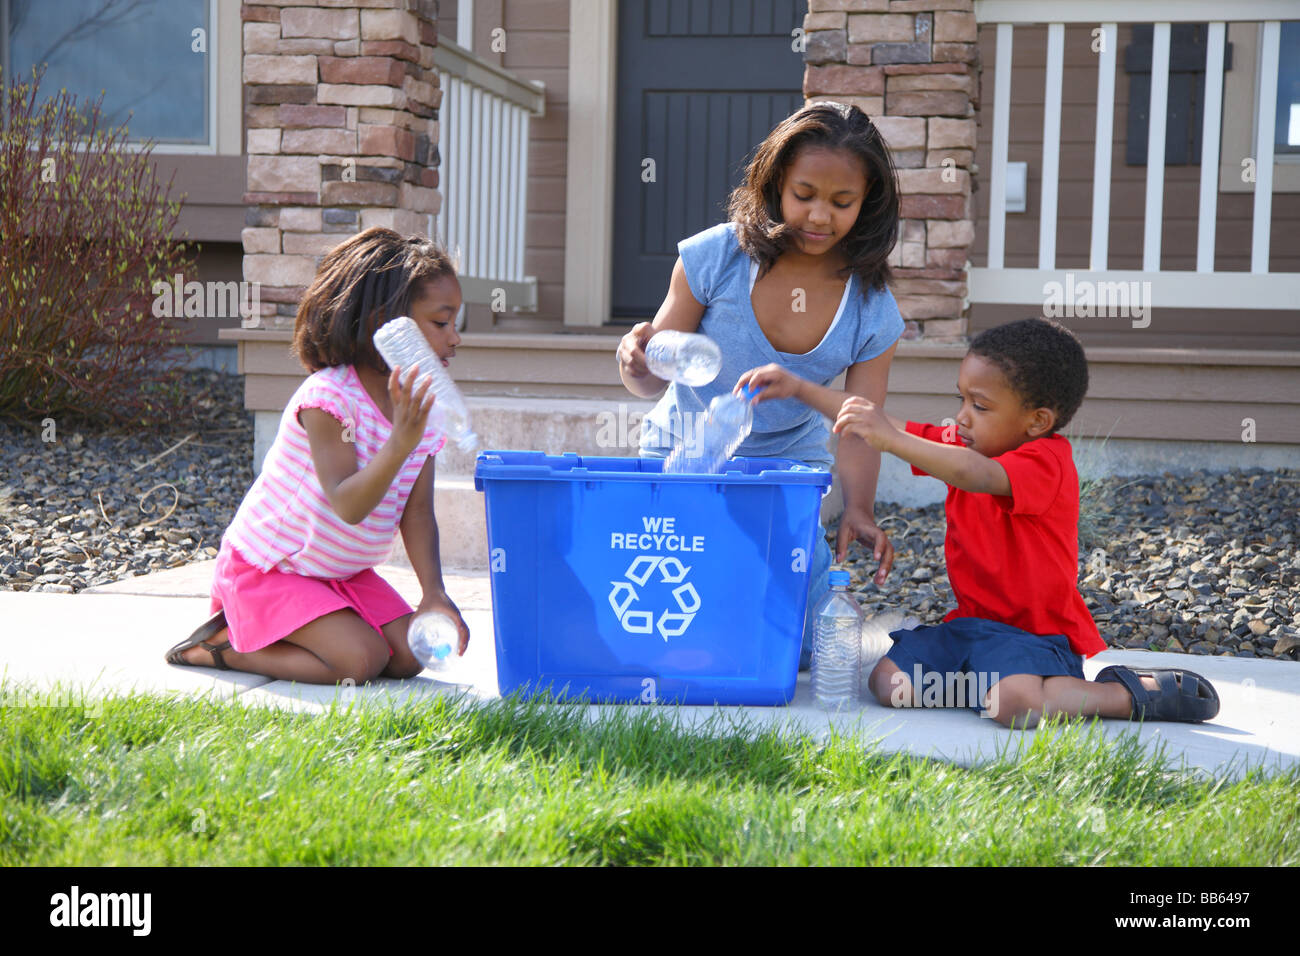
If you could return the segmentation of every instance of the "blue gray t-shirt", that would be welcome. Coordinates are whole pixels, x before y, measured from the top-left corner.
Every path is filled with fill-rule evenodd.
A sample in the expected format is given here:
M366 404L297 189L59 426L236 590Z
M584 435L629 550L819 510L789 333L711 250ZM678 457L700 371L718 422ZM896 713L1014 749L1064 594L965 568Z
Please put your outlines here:
M680 242L678 248L692 295L707 307L698 330L718 343L723 357L721 372L711 384L694 388L673 382L643 423L640 445L643 452L666 455L683 429L684 416L703 412L715 396L731 392L742 373L763 364L778 363L805 379L827 386L851 365L874 358L888 350L901 335L905 325L890 291L864 290L857 275L850 276L836 316L821 342L807 354L777 352L760 328L750 301L758 266L738 245L733 221L714 226ZM784 457L829 470L832 461L827 446L829 431L827 420L813 409L791 398L762 402L755 406L752 432L736 454L751 457Z

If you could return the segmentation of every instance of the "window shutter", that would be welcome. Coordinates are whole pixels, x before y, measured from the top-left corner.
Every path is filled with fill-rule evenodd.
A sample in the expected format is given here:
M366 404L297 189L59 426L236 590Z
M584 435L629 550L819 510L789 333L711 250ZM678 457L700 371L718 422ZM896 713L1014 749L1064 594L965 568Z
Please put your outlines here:
M1166 165L1199 165L1200 160L1207 36L1207 24L1173 24L1171 30L1165 157ZM1126 164L1144 167L1147 156L1153 34L1153 24L1135 24L1132 39L1125 51L1125 69L1129 77ZM1224 72L1231 68L1231 44L1226 44Z

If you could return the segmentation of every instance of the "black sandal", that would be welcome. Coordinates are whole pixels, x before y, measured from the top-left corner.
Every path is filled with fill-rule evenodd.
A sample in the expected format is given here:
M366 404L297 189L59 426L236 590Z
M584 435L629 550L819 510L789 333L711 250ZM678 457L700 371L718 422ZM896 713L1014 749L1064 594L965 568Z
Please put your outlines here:
M1103 669L1095 678L1095 682L1117 682L1122 684L1132 695L1131 719L1200 722L1212 719L1219 713L1220 702L1217 693L1207 679L1193 672L1180 669L1130 667L1122 665L1112 665ZM1154 677L1159 687L1159 691L1151 691L1142 684L1142 676Z
M209 666L207 665L194 665L184 659L182 653L186 650L200 645L211 654L213 661L212 667L222 670L231 670L222 658L222 652L232 647L228 639L218 646L206 642L227 626L223 609L198 628L186 639L168 650L165 656L166 663L183 666Z

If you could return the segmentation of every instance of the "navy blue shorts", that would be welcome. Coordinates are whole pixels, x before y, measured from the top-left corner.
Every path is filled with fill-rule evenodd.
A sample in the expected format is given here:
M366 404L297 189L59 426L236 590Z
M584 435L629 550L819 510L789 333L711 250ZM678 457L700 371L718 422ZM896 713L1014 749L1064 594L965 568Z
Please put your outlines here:
M1081 656L1075 653L1064 635L1039 636L1000 622L970 617L917 628L890 632L895 645L885 655L907 675L924 706L968 707L982 712L985 693L1002 678L1018 674L1084 677Z

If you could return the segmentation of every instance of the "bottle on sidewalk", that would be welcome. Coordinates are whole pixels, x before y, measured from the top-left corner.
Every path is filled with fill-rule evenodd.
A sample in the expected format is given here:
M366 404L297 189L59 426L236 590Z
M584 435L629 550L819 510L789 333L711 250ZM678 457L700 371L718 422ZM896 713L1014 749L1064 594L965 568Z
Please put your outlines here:
M469 412L463 397L438 357L417 325L411 318L404 316L389 321L379 328L374 335L375 346L390 367L401 366L403 373L418 365L420 381L430 377L436 399L435 406L441 413L441 429L462 451L469 452L479 447L479 437L472 431ZM438 420L431 417L431 423L437 424Z
M702 386L713 381L721 369L722 358L719 346L706 335L675 330L662 330L654 334L648 341L644 350L648 369L658 378L694 387Z
M407 642L412 653L427 669L438 672L447 670L453 658L457 656L459 633L455 622L445 614L435 611L428 611L414 616L409 624Z
M851 579L848 571L833 568L829 573L830 590L819 603L815 611L815 625L812 655L811 678L814 700L819 706L830 709L856 705L859 693L861 664L860 632L864 618L861 608L849 589Z
M753 409L750 401L757 392L746 386L741 397L730 393L714 397L704 421L695 437L695 448L684 436L674 447L665 461L663 473L668 474L694 473L699 474L719 474L732 456L749 435L753 425Z

